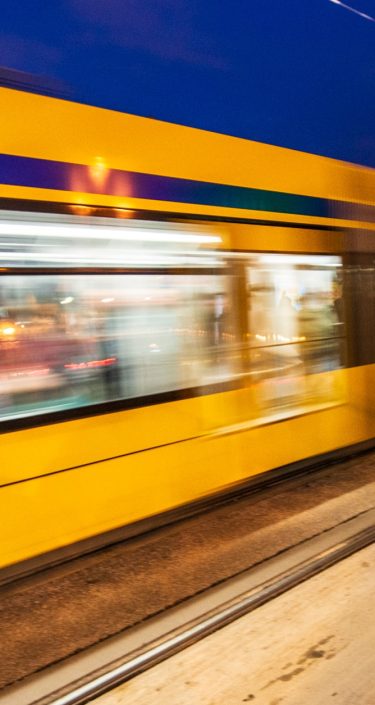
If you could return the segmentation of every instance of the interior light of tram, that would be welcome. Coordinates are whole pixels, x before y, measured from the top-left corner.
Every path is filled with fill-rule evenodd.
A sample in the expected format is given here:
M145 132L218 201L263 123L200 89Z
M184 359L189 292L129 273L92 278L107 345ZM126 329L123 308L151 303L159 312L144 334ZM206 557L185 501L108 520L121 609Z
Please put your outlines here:
M0 225L0 235L31 237L38 237L79 239L99 240L106 239L135 242L133 241L202 244L209 244L220 243L223 239L218 235L211 235L199 233L188 233L182 231L120 227L115 225L106 227L98 226L79 225L68 223L51 224L41 223L36 224L23 222L2 221Z
M15 334L16 332L16 327L8 322L0 324L0 333L5 336L11 336Z

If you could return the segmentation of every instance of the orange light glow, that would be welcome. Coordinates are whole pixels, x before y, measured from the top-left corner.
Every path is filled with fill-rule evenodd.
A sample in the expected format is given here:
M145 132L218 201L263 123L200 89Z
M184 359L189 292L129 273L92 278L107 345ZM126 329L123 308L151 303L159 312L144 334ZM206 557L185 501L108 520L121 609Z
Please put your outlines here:
M73 204L71 205L70 206L70 210L76 215L85 216L90 215L93 209L91 207L81 204Z
M100 157L96 157L94 165L90 166L89 169L90 175L95 184L100 187L103 187L105 183L109 170L104 160Z
M115 208L113 209L115 216L115 217L125 219L134 217L135 213L135 211L124 207L125 208Z
M16 327L8 321L1 323L0 326L0 334L4 335L5 336L13 336L16 332Z

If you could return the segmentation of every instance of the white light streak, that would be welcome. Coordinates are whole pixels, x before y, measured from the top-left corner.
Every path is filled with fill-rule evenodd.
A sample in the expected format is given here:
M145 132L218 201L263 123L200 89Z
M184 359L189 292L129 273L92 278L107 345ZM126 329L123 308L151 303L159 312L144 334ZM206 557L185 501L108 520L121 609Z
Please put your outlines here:
M223 239L218 235L187 233L182 231L135 228L122 228L118 226L96 226L68 224L56 224L34 223L3 221L0 225L0 235L42 238L40 237L55 238L62 238L96 240L114 240L118 241L167 243L192 244L209 244L220 243Z
M361 17L370 21L375 22L375 18L364 13L344 3L339 0L328 0L331 2L335 4L339 5L345 9Z
M257 259L261 264L272 265L310 266L327 267L337 267L341 266L340 258L333 255L327 255L323 257L320 255L294 255L272 254L258 256Z

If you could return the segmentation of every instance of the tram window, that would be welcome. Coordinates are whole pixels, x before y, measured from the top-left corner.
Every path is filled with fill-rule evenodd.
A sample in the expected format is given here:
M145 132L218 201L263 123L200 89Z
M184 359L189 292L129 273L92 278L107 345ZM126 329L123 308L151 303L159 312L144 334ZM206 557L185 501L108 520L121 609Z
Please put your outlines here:
M0 419L15 418L121 399L133 398L225 381L233 377L236 363L235 356L232 352L235 335L231 306L229 274L201 273L175 275L162 272L153 274L83 275L54 275L2 276L0 290Z
M315 373L332 371L343 365L343 327L341 292L341 258L332 256L265 254L251 256L247 270L249 345L249 368L254 382L258 385L259 397L266 408L277 408L297 405L315 401L328 401L333 392L328 377L316 384L312 378ZM328 385L325 391L324 384Z

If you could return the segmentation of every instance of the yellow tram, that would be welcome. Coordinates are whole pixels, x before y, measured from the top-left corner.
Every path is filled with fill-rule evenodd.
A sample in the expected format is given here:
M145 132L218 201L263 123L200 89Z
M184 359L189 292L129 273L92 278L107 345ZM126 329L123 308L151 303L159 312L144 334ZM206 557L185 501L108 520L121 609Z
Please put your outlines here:
M375 346L373 321L375 220L374 171L313 155L1 87L0 222L0 291L1 567L23 571L33 561L53 560L115 539L126 526L134 531L175 509L247 483L250 478L367 443L375 436L373 405Z

